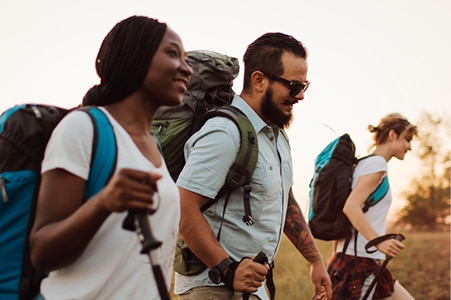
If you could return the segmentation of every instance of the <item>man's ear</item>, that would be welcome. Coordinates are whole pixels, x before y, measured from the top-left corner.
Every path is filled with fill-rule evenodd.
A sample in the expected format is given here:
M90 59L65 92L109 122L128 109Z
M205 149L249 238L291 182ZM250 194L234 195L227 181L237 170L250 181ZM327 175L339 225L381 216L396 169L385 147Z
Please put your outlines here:
M264 93L264 92L269 84L268 79L262 72L257 70L258 71L254 71L251 75L251 82L254 90L259 93Z

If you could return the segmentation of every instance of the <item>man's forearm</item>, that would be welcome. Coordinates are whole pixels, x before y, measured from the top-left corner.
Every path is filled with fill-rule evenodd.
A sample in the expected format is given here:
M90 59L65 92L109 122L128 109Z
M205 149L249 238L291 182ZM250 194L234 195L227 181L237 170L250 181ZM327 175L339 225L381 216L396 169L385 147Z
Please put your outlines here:
M216 266L221 261L228 256L217 239L208 223L202 214L200 208L207 200L201 198L203 197L180 187L181 205L181 215L179 233L192 252L209 267Z
M298 250L308 262L312 263L323 260L319 252L312 235L309 229L298 203L297 202L294 197L292 190L290 190L288 204L286 219L284 228L284 232L292 243Z

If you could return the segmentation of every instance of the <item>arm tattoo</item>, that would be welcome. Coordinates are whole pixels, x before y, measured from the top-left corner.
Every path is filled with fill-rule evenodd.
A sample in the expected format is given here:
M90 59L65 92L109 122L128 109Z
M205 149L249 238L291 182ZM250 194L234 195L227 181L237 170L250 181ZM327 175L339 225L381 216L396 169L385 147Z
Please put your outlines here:
M309 229L298 203L297 202L294 197L292 190L290 190L288 204L286 219L284 228L284 232L288 238L292 243L304 257L308 261L311 263L322 259L314 241L313 237Z

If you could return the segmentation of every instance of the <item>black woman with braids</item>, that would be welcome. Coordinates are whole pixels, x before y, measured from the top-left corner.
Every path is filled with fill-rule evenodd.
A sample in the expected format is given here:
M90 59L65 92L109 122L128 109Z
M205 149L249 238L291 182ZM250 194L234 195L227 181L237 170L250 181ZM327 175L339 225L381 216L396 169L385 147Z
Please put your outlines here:
M148 219L155 238L162 242L161 247L152 252L153 263L161 266L167 287L170 283L174 251L178 231L180 211L178 191L168 172L154 139L149 130L156 110L163 105L180 105L192 72L186 61L186 54L181 38L171 28L155 19L142 16L132 16L116 24L104 39L96 59L96 70L101 82L89 90L83 100L83 104L99 106L106 114L112 125L117 141L118 153L116 169L109 183L98 193L85 201L83 195L89 171L93 133L93 127L88 115L79 111L70 112L56 128L48 144L42 166L42 176L36 218L30 239L33 265L39 270L50 274L41 284L41 294L46 299L159 299L159 293L146 255L140 255L141 245L135 234L122 228L122 223L129 210L152 214Z

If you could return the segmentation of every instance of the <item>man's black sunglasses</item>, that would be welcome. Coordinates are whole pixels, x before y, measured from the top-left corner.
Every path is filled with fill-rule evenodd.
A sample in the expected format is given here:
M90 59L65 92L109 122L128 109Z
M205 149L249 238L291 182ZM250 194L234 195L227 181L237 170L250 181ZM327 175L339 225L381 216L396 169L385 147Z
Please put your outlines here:
M298 81L290 81L281 77L264 73L264 75L271 79L271 80L278 81L285 85L290 91L290 96L293 97L297 96L302 90L303 94L307 89L309 87L310 83L309 81L302 82Z

